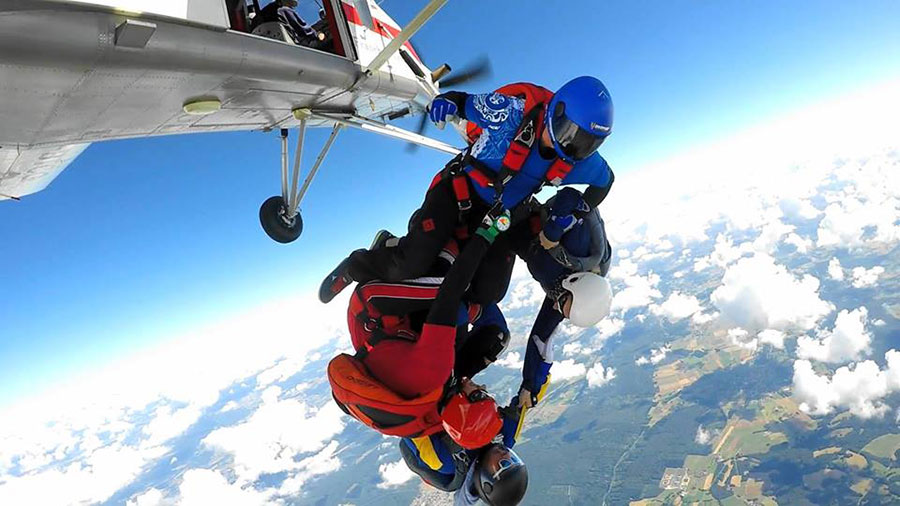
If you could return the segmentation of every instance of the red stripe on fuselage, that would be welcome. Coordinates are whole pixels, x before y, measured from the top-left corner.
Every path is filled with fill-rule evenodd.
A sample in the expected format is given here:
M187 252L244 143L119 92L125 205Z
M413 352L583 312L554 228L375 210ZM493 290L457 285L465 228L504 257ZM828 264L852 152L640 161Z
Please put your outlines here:
M377 19L373 18L374 28L365 26L362 21L358 11L355 6L342 2L343 10L348 22L372 30L385 38L392 39L400 33L400 30ZM423 63L414 49L409 41L403 44L419 62Z

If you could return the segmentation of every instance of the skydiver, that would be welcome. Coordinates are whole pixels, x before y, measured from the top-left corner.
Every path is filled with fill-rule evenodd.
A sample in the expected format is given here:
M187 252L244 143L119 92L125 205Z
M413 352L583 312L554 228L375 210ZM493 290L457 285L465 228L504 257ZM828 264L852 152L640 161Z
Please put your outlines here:
M544 88L524 83L509 85L491 93L472 95L461 92L446 92L435 97L429 108L430 119L440 126L453 116L467 120L470 145L461 155L455 158L434 178L422 205L412 217L410 231L395 248L355 251L327 276L319 290L319 299L326 304L353 281L365 283L373 279L396 281L423 275L448 239L455 236L463 242L471 235L485 211L496 203L513 212L514 222L518 220L520 204L546 184L589 184L584 199L591 209L604 200L614 182L614 176L606 161L596 150L611 133L613 114L611 98L603 83L593 77L583 76L568 82L554 94ZM470 291L471 300L485 305L497 302L505 295L514 261L509 242L502 237L487 254Z
M527 468L522 460L512 449L515 444L515 432L513 428L519 422L517 410L504 410L510 414L504 419L503 442L493 442L475 449L469 449L445 431L430 435L413 438L403 438L399 444L401 454L408 467L428 484L443 491L454 492L454 506L468 506L477 504L480 499L490 506L512 506L518 504L524 496L528 482ZM481 395L481 387L470 382L462 393L469 396Z
M545 215L541 230L528 241L519 241L516 246L518 255L525 261L531 275L544 289L546 296L529 334L523 368L523 379L516 405L530 408L537 403L537 395L547 380L552 363L552 336L563 318L580 327L592 327L609 314L611 299L611 289L605 277L611 264L612 252L601 216L595 207L584 214L587 204L579 191L568 187L562 189L540 209Z
M509 226L508 213L487 216L463 252L453 262L439 286L422 280L399 283L372 282L359 285L351 298L347 319L356 356L341 354L329 363L328 374L335 400L346 413L384 434L405 437L423 436L446 430L463 447L474 449L487 445L504 430L510 430L494 400L479 388L472 388L468 379L454 375L457 352L456 346L461 317L462 298L481 260L499 234ZM423 321L409 315L393 313L392 306L400 298L408 303L423 301L429 307ZM484 364L486 357L477 357Z

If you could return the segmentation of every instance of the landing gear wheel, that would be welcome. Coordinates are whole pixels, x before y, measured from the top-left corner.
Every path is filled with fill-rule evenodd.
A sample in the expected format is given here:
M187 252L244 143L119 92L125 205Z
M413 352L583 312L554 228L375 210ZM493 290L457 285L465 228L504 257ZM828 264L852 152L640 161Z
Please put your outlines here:
M290 243L297 239L301 234L303 227L302 217L299 212L289 221L286 217L287 211L284 200L281 196L274 196L267 199L260 208L259 215L261 226L270 238L280 243Z

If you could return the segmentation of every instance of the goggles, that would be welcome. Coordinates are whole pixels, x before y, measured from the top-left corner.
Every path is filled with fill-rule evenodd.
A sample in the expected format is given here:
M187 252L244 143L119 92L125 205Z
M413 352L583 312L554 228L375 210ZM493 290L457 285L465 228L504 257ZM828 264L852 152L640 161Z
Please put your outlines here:
M564 102L558 102L551 118L552 134L561 151L568 157L574 160L581 160L586 158L596 151L607 137L594 134L582 128L566 116Z

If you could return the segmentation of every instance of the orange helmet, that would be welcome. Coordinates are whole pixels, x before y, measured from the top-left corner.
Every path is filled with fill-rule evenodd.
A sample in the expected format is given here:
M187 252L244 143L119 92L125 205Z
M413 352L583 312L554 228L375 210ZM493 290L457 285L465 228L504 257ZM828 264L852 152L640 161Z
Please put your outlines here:
M500 431L503 424L499 414L496 402L483 390L476 390L467 396L461 393L453 395L442 412L442 425L449 436L462 447L468 449L477 449L489 444Z

